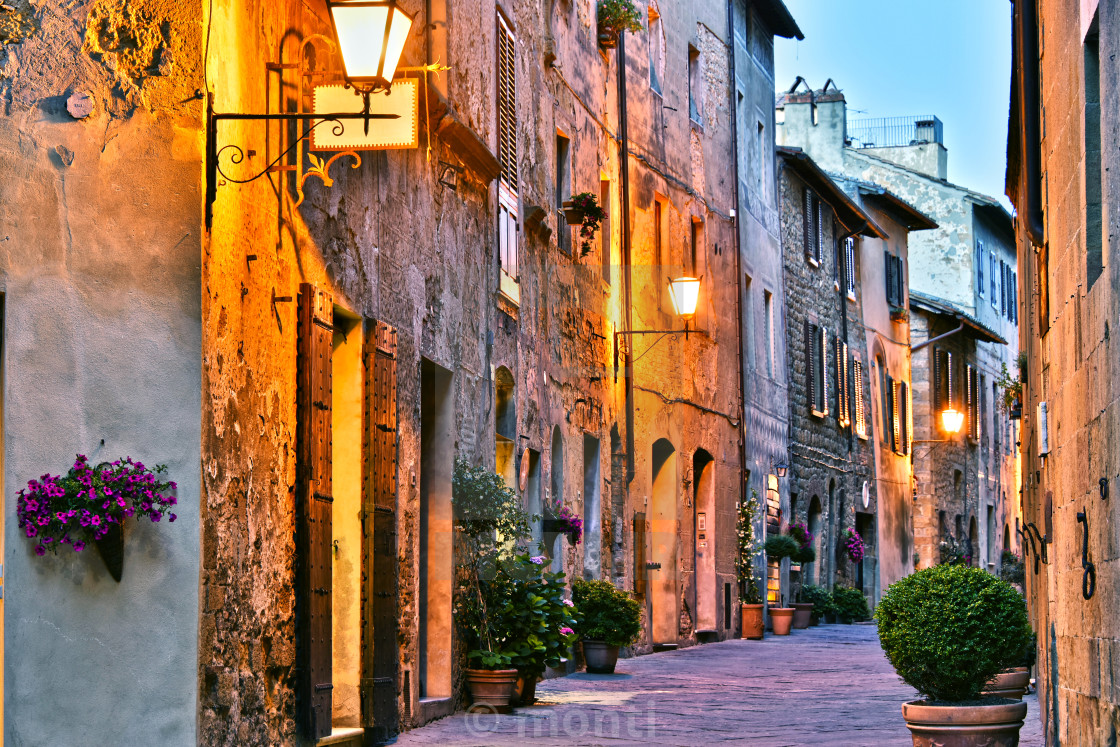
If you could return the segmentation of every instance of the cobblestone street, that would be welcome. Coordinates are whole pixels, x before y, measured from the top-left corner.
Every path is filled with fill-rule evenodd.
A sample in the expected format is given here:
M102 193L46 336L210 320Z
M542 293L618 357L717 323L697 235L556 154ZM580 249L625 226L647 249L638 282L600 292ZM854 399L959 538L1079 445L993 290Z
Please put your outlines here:
M917 695L897 678L881 652L874 625L829 625L796 632L788 638L769 636L763 641L730 641L621 660L614 676L578 674L538 684L539 705L502 716L458 714L402 735L397 745L589 745L608 744L705 745L717 743L753 745L910 745L910 736L901 718L900 703ZM1036 696L1028 695L1029 712L1020 737L1022 747L1043 745Z

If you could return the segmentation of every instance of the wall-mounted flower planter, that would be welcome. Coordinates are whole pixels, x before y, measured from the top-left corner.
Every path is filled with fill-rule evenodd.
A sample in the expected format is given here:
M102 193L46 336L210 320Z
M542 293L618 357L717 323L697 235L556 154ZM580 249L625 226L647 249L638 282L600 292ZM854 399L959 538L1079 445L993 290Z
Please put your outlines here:
M98 552L113 579L119 583L122 579L124 548L124 534L122 524L113 524L102 538L93 540Z
M604 49L613 49L617 47L618 41L618 34L605 31L600 31L598 35L598 42L600 47Z
M894 307L892 306L890 310L890 320L897 322L909 322L909 313L908 309L901 307Z
M585 212L582 208L575 206L574 202L570 200L563 203L563 209L565 216L565 220L568 225L579 225L583 223L585 216Z

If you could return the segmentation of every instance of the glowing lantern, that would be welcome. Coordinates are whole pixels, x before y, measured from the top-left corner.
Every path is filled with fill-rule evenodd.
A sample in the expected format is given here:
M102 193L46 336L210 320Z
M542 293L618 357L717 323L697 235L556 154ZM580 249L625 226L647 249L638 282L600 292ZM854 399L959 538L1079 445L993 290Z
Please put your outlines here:
M362 0L328 0L328 6L343 63L345 78L357 88L366 91L387 90L391 84L413 21L412 17L399 8L395 0L368 1Z
M681 277L670 280L669 285L670 295L675 311L684 321L688 322L694 317L697 307L701 278Z

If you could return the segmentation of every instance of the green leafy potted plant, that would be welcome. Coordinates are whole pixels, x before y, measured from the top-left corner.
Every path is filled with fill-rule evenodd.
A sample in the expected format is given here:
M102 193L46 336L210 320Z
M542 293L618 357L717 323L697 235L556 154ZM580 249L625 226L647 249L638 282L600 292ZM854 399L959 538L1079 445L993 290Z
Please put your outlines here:
M857 589L844 586L835 586L831 594L833 610L840 622L847 624L870 619L870 612L866 598L863 592Z
M737 537L738 551L736 561L736 567L740 596L742 639L762 639L764 635L764 607L760 593L755 569L760 550L754 529L754 524L759 508L757 492L752 490L751 498L738 504Z
M1014 376L1010 373L1005 363L1001 363L1001 374L996 383L1002 394L999 401L1000 409L1011 419L1017 419L1021 417L1022 405L1023 384L1026 370L1026 360L1024 354L1020 354L1018 361L1019 374Z
M813 544L814 537L803 522L790 523L786 533L798 542L799 548L791 557L792 561L800 564L814 561L817 557ZM798 593L797 600L791 604L794 609L793 621L792 625L794 629L807 629L811 623L813 604L809 602L801 601Z
M599 204L595 194L588 192L583 192L575 195L563 204L566 222L570 225L580 225L579 233L581 250L580 257L586 257L590 252L592 247L591 242L596 232L600 229L601 223L605 216L605 212Z
M458 586L454 605L455 619L468 648L468 667L465 674L473 705L499 709L507 708L519 673L514 665L515 645L513 622L506 612L509 606L517 603L517 585L510 577L510 565L522 549L519 544L531 536L529 518L522 508L520 500L502 477L488 470L457 458L454 469L452 483L457 547L455 552Z
M1032 636L1023 599L1010 585L983 570L959 565L940 565L918 571L892 585L879 603L875 614L882 649L900 677L925 697L902 705L903 716L912 734L914 747L925 747L937 744L968 745L1015 745L1027 710L1027 703L1000 698L979 699L985 683L1026 650Z
M506 632L504 650L510 655L510 665L519 672L513 695L513 705L532 705L535 701L535 687L547 667L558 667L576 640L574 604L565 598L565 574L544 571L547 558L521 553L498 561L495 577L488 583L501 587L494 596L502 602L489 610L495 627Z
M642 30L641 13L631 0L600 0L597 13L598 19L598 41L600 46L608 49L616 47L620 34L626 31L637 32Z
M1036 645L1036 637L1032 634L1029 641L1019 656L986 683L982 691L983 696L994 696L1019 700L1025 695L1030 683L1030 670L1035 664L1037 652Z
M821 619L825 616L834 613L831 594L826 588L819 586L806 584L801 586L798 592L798 598L800 603L808 604L811 608L810 625L819 625Z
M609 674L614 673L620 647L633 644L638 639L641 628L641 609L637 601L628 593L618 589L606 581L574 580L572 598L577 613L576 632L582 643L588 673Z
M800 546L797 540L788 535L779 534L768 537L764 545L764 551L769 561L779 561L783 559L792 557L800 551ZM789 635L793 623L794 607L779 606L769 608L772 629L775 635Z

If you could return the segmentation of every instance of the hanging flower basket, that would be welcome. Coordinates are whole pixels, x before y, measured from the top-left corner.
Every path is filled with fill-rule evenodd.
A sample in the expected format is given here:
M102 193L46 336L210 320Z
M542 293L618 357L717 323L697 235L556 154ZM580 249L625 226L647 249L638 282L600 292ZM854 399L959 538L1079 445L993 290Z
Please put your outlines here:
M177 487L175 482L162 480L167 468L161 465L152 470L128 457L111 463L105 462L91 468L85 455L78 455L72 467L64 477L46 474L28 483L17 495L17 520L26 537L35 541L35 554L41 556L67 545L78 553L94 542L113 579L120 582L123 568L123 524L128 517L145 518L157 523L167 513L171 523L178 517L169 511L178 501L172 493Z
M576 206L573 200L568 200L563 203L563 209L565 216L565 220L568 225L580 225L584 220L585 213L583 209Z
M638 32L642 30L641 15L632 0L600 0L597 11L598 33L598 40L600 47L609 49L617 46L619 37L624 31Z
M599 230L605 213L594 194L589 192L584 192L575 195L564 204L566 222L570 225L580 225L579 235L581 248L580 257L586 257L591 251L591 241Z
M865 553L865 546L861 536L850 528L845 531L844 545L844 549L850 561L857 563L863 560Z
M546 508L547 515L542 521L542 528L545 533L566 534L573 545L578 545L582 539L583 527L583 521L566 506L560 505L551 505Z

